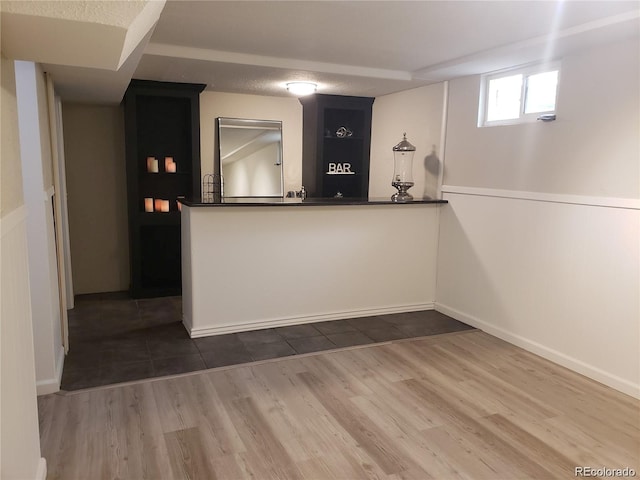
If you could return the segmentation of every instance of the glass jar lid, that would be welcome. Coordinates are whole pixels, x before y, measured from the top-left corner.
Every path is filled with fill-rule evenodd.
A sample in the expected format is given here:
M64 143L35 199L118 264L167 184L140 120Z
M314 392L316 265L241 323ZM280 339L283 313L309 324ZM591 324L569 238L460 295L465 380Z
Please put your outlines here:
M407 132L403 133L403 140L393 147L394 152L398 151L405 152L412 152L416 150L416 147L409 142L406 137L406 133Z

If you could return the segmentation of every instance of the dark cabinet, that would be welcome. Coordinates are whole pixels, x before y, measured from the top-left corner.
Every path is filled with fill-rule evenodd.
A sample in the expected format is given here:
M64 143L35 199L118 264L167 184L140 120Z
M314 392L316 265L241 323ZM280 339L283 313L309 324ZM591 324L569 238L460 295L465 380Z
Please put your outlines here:
M176 295L181 293L181 239L179 206L176 200L179 196L200 197L200 142L199 95L206 85L173 83L133 80L126 91L124 99L128 205L131 277L131 295L135 298Z
M372 109L374 98L315 94L300 98L303 108L303 155L302 182L310 197L368 197L370 144Z

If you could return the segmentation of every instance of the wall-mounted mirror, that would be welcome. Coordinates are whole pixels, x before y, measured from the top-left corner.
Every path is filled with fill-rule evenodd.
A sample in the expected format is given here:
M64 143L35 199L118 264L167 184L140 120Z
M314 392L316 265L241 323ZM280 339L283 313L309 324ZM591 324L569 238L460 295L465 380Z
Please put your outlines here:
M258 120L217 117L216 122L216 135L218 147L216 154L216 160L215 171L221 173L223 180L223 197L283 197L282 136L282 122L271 120Z

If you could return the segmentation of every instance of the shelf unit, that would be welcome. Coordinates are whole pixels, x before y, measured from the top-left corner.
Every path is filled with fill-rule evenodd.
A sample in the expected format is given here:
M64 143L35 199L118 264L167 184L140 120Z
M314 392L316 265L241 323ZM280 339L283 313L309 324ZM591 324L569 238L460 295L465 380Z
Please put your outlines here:
M340 195L346 198L364 198L368 196L371 123L373 98L316 94L299 99L303 107L303 155L302 182L310 196L325 198Z
M206 85L133 80L126 91L124 99L128 205L130 249L130 291L133 298L155 297L181 294L181 245L180 214L176 200L179 196L200 197L200 128L199 95ZM168 211L145 211L145 198L168 201ZM149 172L147 157L155 157L158 161L158 173ZM172 157L176 167L175 173L165 170L165 157Z

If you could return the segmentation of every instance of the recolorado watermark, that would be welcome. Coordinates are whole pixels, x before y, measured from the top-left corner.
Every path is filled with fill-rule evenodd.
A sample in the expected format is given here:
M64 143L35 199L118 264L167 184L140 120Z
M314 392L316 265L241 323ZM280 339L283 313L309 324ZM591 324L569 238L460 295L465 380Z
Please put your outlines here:
M595 467L583 466L576 466L574 470L574 476L579 477L623 477L636 477L636 471L632 468L629 467L621 468Z

